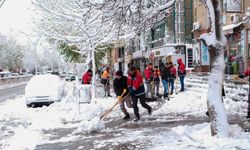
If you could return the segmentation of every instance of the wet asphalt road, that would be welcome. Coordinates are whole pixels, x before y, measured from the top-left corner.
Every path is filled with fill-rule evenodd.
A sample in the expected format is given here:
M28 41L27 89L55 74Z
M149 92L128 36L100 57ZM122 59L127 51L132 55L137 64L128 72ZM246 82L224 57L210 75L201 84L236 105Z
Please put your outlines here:
M25 91L25 85L21 85L23 86L19 86L15 87L2 90L0 90L0 103L6 101L8 99L14 98L15 97L19 95L24 95Z

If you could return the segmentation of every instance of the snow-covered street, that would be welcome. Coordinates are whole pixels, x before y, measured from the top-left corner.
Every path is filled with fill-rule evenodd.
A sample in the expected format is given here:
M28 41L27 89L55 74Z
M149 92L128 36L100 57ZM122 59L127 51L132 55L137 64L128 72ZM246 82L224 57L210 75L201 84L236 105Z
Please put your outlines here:
M47 149L55 150L67 149L71 150L78 149L158 149L224 149L228 150L235 149L249 149L250 145L250 132L244 132L243 125L247 104L244 100L246 97L246 89L247 85L236 85L232 87L232 83L225 83L226 96L224 102L229 117L230 129L230 138L218 138L210 136L210 129L209 120L205 113L207 110L206 102L207 90L207 80L205 76L189 75L186 80L187 91L176 94L168 101L163 99L158 101L149 103L153 108L153 113L150 117L141 106L140 111L142 115L142 120L138 122L133 122L132 120L126 121L122 120L123 115L119 107L116 107L108 117L103 122L99 119L106 109L108 109L117 100L114 98L101 98L103 94L102 87L97 87L97 94L98 98L92 104L81 104L80 115L78 115L77 109L75 101L70 92L73 86L72 82L67 84L64 99L59 103L55 103L47 107L27 108L25 102L25 96L20 96L1 103L0 108L0 129L2 134L0 136L0 148L5 150L36 149L42 150ZM129 108L129 113L133 116L133 110ZM240 90L242 97L237 97ZM231 100L238 99L238 101Z

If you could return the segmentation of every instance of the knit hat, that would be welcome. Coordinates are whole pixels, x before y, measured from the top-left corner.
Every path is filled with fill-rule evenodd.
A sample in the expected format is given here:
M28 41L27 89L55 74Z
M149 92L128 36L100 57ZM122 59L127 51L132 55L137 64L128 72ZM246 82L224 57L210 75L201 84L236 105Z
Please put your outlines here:
M116 75L118 76L122 76L123 74L123 72L119 70L120 71L116 71Z
M136 67L135 66L131 66L130 68L131 72L132 70L136 70Z

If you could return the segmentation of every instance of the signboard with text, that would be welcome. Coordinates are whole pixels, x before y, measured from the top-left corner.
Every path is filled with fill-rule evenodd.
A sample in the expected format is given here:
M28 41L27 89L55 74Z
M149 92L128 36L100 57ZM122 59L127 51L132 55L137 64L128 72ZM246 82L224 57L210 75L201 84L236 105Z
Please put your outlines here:
M209 52L207 47L204 43L203 45L203 42L201 42L201 64L204 65L209 65L210 63L209 56Z
M226 0L226 5L225 3L226 7L224 8L226 8L226 12L241 12L241 6L242 0Z

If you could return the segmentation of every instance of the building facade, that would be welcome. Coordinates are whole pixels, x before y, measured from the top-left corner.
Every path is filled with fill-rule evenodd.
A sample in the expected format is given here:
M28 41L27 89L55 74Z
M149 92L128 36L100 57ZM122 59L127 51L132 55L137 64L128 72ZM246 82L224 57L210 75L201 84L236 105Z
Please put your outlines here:
M177 63L176 60L181 57L189 69L193 67L193 51L192 46L189 45L192 43L193 35L192 31L193 25L193 5L192 0L177 0L174 6L170 11L171 13L166 16L164 14L160 14L151 19L155 22L153 26L145 31L141 33L134 39L135 49L132 53L132 63L142 70L144 70L147 64L150 62L157 66L159 65L159 61L168 62L172 61L175 65Z
M247 10L250 6L250 1L246 0L223 0L222 12L223 12L221 17L223 24L223 31L225 36L227 40L227 44L225 53L226 73L231 74L236 74L241 73L249 66L249 62L250 38L248 38L250 35L250 26L249 22L246 22L242 19L245 17ZM200 35L204 33L209 33L211 28L210 27L208 12L207 8L198 0L193 0L193 15L194 13L193 21L194 21L193 25L194 41L193 39L194 55L194 59L195 71L199 71L206 72L210 70L211 61L209 60L215 59L209 57L208 48L204 44L204 43L199 40Z

